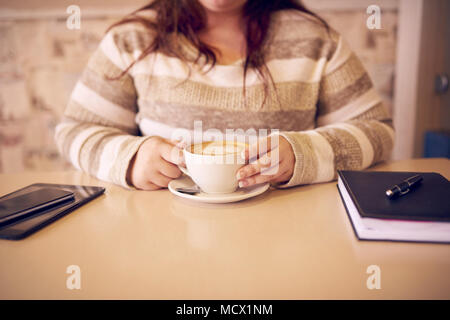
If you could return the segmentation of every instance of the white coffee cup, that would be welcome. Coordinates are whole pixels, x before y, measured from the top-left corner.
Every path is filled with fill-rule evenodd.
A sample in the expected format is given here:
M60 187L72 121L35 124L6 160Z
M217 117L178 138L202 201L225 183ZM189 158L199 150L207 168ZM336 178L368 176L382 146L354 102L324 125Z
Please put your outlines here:
M220 141L206 142L197 144L193 144L183 149L186 168L180 167L181 171L192 178L192 179L200 188L203 192L216 194L221 193L233 193L238 187L238 181L236 177L236 173L241 167L245 165L245 160L242 156L242 151L245 150L246 144L238 142Z

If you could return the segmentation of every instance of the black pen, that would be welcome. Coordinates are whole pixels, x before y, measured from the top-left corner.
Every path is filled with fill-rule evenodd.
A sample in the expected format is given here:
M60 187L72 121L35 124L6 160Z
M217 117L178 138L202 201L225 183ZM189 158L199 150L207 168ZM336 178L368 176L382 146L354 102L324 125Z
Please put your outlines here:
M386 196L390 199L396 198L397 196L401 196L408 193L411 189L419 185L423 179L424 178L420 175L416 175L406 179L402 182L394 186L387 190L386 191Z

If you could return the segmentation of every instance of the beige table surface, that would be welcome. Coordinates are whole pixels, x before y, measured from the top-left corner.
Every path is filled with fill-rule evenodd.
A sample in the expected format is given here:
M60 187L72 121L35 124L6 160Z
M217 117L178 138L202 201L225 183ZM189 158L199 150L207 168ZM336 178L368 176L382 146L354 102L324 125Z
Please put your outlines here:
M149 192L128 190L100 181L80 172L25 173L0 175L0 196L35 182L98 185L107 187L105 194L22 241L0 240L0 298L117 299L332 299L450 298L450 245L438 244L357 241L334 182L282 190L271 189L261 196L238 203L217 205L196 203L176 197L167 190ZM436 171L450 179L450 161L446 159L416 159L379 165L372 170L415 171ZM81 290L69 290L66 286L67 275L66 268L70 265L78 265L81 271ZM366 271L369 265L378 265L381 271L381 289L369 290L365 284L369 275Z

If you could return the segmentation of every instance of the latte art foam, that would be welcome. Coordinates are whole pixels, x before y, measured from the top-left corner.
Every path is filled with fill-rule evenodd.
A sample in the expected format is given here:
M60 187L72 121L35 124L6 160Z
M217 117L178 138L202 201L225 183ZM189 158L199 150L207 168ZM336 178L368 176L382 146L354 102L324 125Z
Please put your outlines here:
M221 141L215 141L211 142L205 142L200 144L196 144L191 146L191 152L196 154L207 155L216 155L239 154L245 149L245 145L240 143Z

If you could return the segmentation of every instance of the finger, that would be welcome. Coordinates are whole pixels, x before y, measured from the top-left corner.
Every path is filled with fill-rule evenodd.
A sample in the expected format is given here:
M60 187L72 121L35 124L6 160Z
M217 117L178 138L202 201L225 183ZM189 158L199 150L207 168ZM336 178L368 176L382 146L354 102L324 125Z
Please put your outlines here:
M282 172L286 171L285 165L282 164L284 163L277 163L267 168L263 168L259 174L262 175L275 176L279 176L281 173Z
M171 163L178 165L182 164L184 162L183 158L183 151L179 148L168 143L163 143L160 148L160 154L163 159Z
M259 140L255 143L251 144L245 149L244 154L244 158L251 161L256 159L279 146L279 139L278 135L274 135L272 136L266 137L258 139Z
M238 170L236 177L239 180L261 173L263 171L268 169L272 167L277 167L279 163L279 157L274 157L271 151L261 157L257 160L245 166Z
M185 140L169 140L170 143L175 146L179 148L179 149L183 149L188 146L188 142Z
M135 187L140 190L151 191L157 190L162 188L161 187L154 184L149 181L145 181L135 186Z
M239 187L248 187L254 185L263 183L271 181L277 176L273 175L267 175L257 174L243 180L239 181Z
M281 174L273 179L272 182L276 183L285 182L289 181L292 175L293 174L289 174L289 171L286 171Z
M239 181L239 187L246 187L251 186L257 184L268 182L280 182L289 180L289 169L286 164L281 163L271 168L262 170L261 173L252 176Z
M151 179L151 183L163 188L166 188L172 179L164 175L160 172L154 172Z
M159 170L164 176L174 179L179 177L181 174L181 172L179 168L175 165L161 158L161 160L159 164L158 163Z

